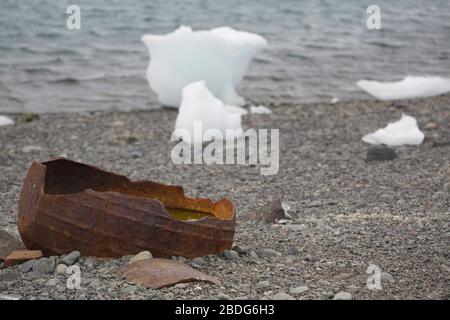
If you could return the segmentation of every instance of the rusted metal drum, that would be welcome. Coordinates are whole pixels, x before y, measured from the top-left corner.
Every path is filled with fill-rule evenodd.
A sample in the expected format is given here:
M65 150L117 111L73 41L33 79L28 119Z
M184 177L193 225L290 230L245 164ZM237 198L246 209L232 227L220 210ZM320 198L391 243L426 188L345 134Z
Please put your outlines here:
M77 250L83 255L103 257L118 257L137 253L144 250L150 250L155 257L166 257L175 256L195 257L218 253L232 247L236 223L236 215L233 203L225 198L216 202L203 198L190 198L185 195L182 187L165 185L149 181L130 181L127 177L106 171L99 168L62 158L57 158L43 162L34 161L28 171L20 198L18 228L23 241L27 248L41 250L47 255L64 254Z

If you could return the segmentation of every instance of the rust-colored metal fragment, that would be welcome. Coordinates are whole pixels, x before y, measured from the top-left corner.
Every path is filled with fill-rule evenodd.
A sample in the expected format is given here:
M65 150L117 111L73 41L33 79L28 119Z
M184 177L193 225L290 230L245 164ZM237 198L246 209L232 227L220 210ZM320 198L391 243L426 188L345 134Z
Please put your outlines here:
M18 228L24 244L29 248L42 250L45 255L66 254L75 250L80 251L82 255L105 257L119 257L148 250L156 257L184 256L194 257L217 253L231 248L235 230L236 221L235 208L227 198L213 203L210 199L198 198L190 198L185 195L182 187L165 185L149 181L131 181L126 177L102 170L102 169L62 158L59 158L44 162L33 161L26 177L20 199Z
M20 263L27 262L25 261L36 259L43 257L43 254L41 250L13 250L5 259L5 267L10 267Z
M148 288L159 289L180 283L196 281L202 281L211 283L216 285L220 285L220 281L216 278L205 274L177 261L166 259L155 258L135 262L125 267L123 275L128 281L140 286L143 286Z

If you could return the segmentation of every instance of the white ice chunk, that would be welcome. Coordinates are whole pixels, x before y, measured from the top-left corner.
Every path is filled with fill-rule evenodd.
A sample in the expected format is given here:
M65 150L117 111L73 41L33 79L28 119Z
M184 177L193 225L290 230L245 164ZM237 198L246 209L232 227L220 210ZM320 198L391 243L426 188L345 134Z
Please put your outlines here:
M241 107L229 105L226 105L224 106L227 111L227 112L231 113L235 113L243 115L249 114L247 113L249 112L245 109Z
M262 105L258 106L250 106L250 111L251 113L260 114L269 114L273 112L268 108Z
M200 143L212 140L212 137L207 137L208 133L213 133L217 139L217 136L211 129L214 129L220 133L223 139L234 137L240 137L242 134L241 119L241 115L237 113L230 113L226 111L224 104L211 93L206 86L204 81L199 81L188 85L182 90L182 100L177 118L173 135L178 138L182 138L186 143ZM233 135L226 134L231 132Z
M335 104L340 100L336 97L333 97L331 100L331 104Z
M368 143L377 145L382 144L389 146L414 145L419 145L424 140L424 135L417 126L417 122L415 118L407 115L403 114L400 120L394 123L390 123L384 128L379 129L374 132L364 136L362 139L363 141Z
M0 115L0 126L4 126L14 124L14 121L11 119L5 116Z
M388 100L403 99L421 97L428 97L443 94L450 92L450 79L429 76L425 77L417 76L406 76L402 81L388 82L384 82L365 80L356 81L358 86L370 94L381 100Z
M204 80L209 90L218 98L226 104L242 106L246 101L236 93L236 89L243 78L253 57L261 50L267 46L267 41L259 35L235 30L229 27L223 27L207 30L193 31L190 27L182 26L172 33L164 35L143 35L142 40L146 45L150 53L150 61L147 71L147 78L151 88L158 94L159 101L164 105L178 108L181 101L182 90L187 85L197 81Z

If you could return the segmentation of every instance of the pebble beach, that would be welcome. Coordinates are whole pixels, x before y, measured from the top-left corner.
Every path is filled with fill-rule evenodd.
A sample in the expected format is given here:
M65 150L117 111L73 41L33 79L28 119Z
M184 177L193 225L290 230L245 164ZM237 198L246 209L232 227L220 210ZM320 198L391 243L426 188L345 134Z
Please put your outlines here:
M309 299L450 299L450 94L431 98L383 102L375 101L359 101L328 103L269 105L273 114L250 114L243 117L243 128L280 129L280 154L279 173L271 176L261 176L258 165L174 165L170 157L174 144L170 139L177 113L165 108L143 111L120 112L114 111L42 114L38 116L23 114L7 114L16 123L0 128L0 228L18 237L17 222L18 203L24 177L32 161L60 156L94 165L127 176L133 180L148 179L167 184L181 185L190 197L229 198L237 206L237 223L233 251L189 260L183 257L174 258L206 274L220 279L221 285L198 282L189 282L158 290L142 288L126 281L120 272L132 256L126 256L120 259L105 259L81 256L76 263L81 269L81 287L77 291L66 287L67 275L53 270L48 273L26 272L18 266L5 268L0 264L0 294L21 299ZM390 161L367 161L368 144L361 141L362 136L400 118L403 113L414 116L425 135L422 145L396 147L397 158ZM289 205L290 220L270 224L249 222L242 217L278 198ZM371 264L381 268L382 289L370 290L367 286L367 269Z

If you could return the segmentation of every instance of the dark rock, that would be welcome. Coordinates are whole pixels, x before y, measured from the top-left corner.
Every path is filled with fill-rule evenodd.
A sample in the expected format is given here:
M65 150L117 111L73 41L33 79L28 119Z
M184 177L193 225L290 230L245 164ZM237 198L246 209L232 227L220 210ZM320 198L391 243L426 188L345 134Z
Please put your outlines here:
M397 154L395 150L386 146L372 146L367 152L366 160L369 161L391 161L397 158Z
M0 229L0 260L5 260L6 257L14 250L21 250L25 248L23 244L19 239L2 229Z

